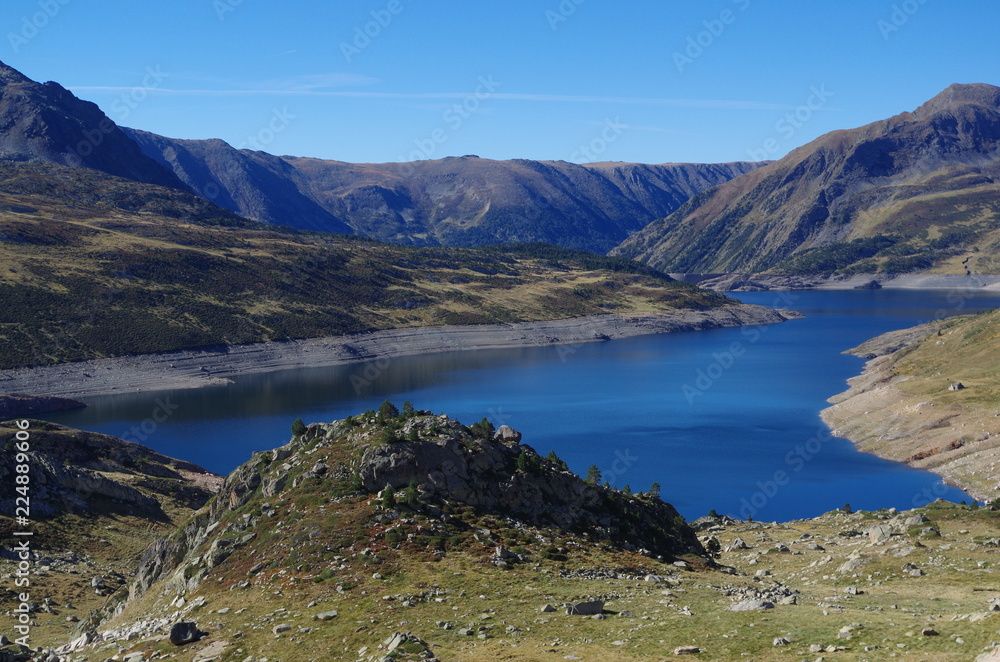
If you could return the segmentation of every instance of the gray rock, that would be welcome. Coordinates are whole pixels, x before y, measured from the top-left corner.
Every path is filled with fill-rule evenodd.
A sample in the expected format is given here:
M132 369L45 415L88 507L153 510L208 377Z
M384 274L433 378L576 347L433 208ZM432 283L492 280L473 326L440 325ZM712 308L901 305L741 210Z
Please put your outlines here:
M332 611L325 611L315 615L314 618L315 620L324 621L332 620L338 616L338 612L334 610Z
M272 627L272 632L277 635L291 630L292 626L288 624L279 624Z
M790 644L790 639L783 637L778 637L773 640L772 645L775 647L786 646Z
M567 615L582 615L587 616L601 614L604 608L604 602L600 600L595 600L593 601L581 602L567 607Z
M867 533L871 542L876 543L882 542L889 539L892 534L892 528L886 525L876 525L868 529Z
M773 609L775 606L773 602L768 601L761 599L748 599L739 602L727 608L728 611L738 612L753 611L757 611Z
M701 651L700 648L693 646L682 646L674 649L673 653L675 656L686 655L695 655L700 654Z
M507 425L501 425L496 431L493 438L506 444L518 444L522 439L522 434Z
M542 607L540 611L543 613L552 613L556 611L556 608L550 604L547 604ZM1000 611L999 607L996 611Z
M172 644L176 646L180 646L199 641L206 633L198 629L196 623L188 621L182 621L173 624L170 629L169 635L169 639Z

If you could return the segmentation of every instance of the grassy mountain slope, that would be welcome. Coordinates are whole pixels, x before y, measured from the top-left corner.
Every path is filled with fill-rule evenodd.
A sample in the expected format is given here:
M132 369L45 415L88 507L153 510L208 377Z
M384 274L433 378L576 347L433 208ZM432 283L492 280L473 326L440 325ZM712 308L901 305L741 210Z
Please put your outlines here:
M824 412L824 417L838 433L857 442L862 449L884 457L934 471L981 499L1000 499L1000 438L996 433L997 400L1000 395L1000 311L980 315L955 318L881 336L850 351L870 359L864 374L851 380L851 390L830 400L836 404ZM962 390L948 390L956 381L964 385Z
M645 266L626 260L539 246L487 250L401 247L327 234L307 234L250 223L190 194L121 180L86 168L71 169L47 164L0 164L0 353L0 367L42 365L89 358L278 339L317 337L397 327L558 319L603 312L622 313L719 305L730 301L674 281Z
M996 261L1000 233L1000 88L980 84L954 85L912 113L906 113L856 129L832 132L794 151L781 160L694 197L673 215L655 222L623 243L614 253L639 259L666 271L697 273L741 272L808 273L902 273L915 271L996 273L1000 267Z

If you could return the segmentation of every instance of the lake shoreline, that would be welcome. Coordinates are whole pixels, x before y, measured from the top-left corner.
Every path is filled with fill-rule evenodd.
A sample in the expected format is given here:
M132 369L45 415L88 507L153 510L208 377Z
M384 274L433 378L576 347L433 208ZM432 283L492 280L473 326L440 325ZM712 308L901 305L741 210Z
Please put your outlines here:
M465 350L550 346L568 348L560 351L572 352L572 345L646 335L710 329L772 324L802 317L799 313L747 304L734 304L706 310L680 310L628 315L604 314L562 320L506 324L407 328L322 338L260 343L102 359L50 366L0 371L0 392L52 397L80 398L174 389L186 389L231 384L234 377L307 367L328 367L347 364L386 361L403 356Z
M1000 291L1000 275L952 274L859 274L850 276L836 275L792 275L735 273L723 274L690 274L676 273L670 275L676 279L695 284L703 288L721 292L743 292L785 290L847 290L870 289L943 289L959 291Z
M880 335L847 352L868 359L862 371L847 381L848 389L829 398L830 406L821 411L821 418L836 436L847 439L859 450L892 461L935 473L947 484L962 490L977 500L988 502L1000 497L997 473L988 470L1000 455L1000 445L987 431L992 423L970 409L954 406L946 408L908 393L899 387L909 379L894 372L895 363L915 344L947 327L946 321L937 321ZM967 447L948 451L948 442L969 432L986 437ZM921 495L928 502L934 500L934 495Z

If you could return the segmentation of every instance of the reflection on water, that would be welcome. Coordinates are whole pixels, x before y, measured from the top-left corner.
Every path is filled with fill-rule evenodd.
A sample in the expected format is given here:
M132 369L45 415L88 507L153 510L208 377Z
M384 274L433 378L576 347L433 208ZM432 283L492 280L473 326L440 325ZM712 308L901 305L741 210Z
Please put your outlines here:
M663 496L691 518L711 510L766 520L811 516L850 503L854 508L911 507L940 496L953 500L969 498L959 491L942 485L936 476L859 453L847 441L832 438L818 416L827 398L845 389L845 380L860 370L862 362L841 352L879 333L948 314L993 308L1000 304L1000 296L920 291L883 291L795 292L782 301L773 292L738 295L745 302L796 308L809 317L775 326L652 336L578 346L569 351L552 347L444 353L332 368L302 369L240 378L231 386L88 399L89 409L50 416L53 421L125 437L225 474L259 450L287 443L291 420L329 421L375 407L385 398L448 414L469 424L485 416L523 431L527 442L544 454L553 449L579 474L595 463L611 483L642 491L654 482L661 483Z

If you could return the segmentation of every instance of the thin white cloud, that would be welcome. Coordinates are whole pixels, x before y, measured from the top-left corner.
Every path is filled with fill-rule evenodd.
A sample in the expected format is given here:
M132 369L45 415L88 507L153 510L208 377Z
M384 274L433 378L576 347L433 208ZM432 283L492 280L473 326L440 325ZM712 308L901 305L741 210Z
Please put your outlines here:
M252 96L257 95L331 97L369 99L464 99L470 97L470 92L429 92L421 93L373 92L317 89L330 86L302 81L285 81L289 89L259 89L225 90L158 88L149 90L150 94L178 96ZM624 105L646 105L687 108L747 110L794 110L797 106L745 100L659 98L637 97L612 97L585 95L569 95L502 93L491 93L488 98L499 100L547 102L602 103ZM67 89L82 92L94 91L105 92L128 92L134 88L121 86L74 86ZM339 84L354 84L362 81L356 80L352 83L344 82Z

